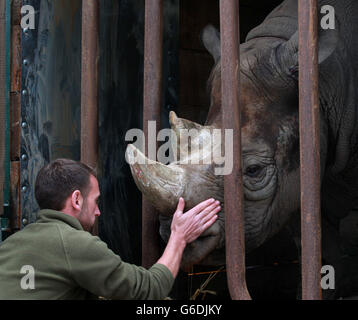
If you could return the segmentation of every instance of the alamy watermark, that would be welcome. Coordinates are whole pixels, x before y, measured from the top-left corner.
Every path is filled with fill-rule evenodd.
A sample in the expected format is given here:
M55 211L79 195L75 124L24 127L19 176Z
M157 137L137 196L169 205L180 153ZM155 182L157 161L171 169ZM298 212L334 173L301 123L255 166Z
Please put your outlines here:
M20 281L20 285L21 289L26 290L35 290L35 269L33 266L29 265L23 265L20 271L20 274L24 274ZM323 290L332 289L330 290L335 289L335 271L333 266L329 265L324 265L321 269L321 274L324 274L321 279L321 287Z
M24 290L35 290L35 270L33 266L29 265L25 265L21 267L20 274L25 274L21 279L20 283L20 287Z
M325 30L330 29L335 29L335 10L333 6L327 5L325 5L321 7L321 14L325 14L324 15L321 19L320 26L321 24L321 28Z
M148 121L148 159L139 154L135 154L125 160L131 165L136 163L141 164L148 164L152 161L158 161L164 164L180 161L180 164L203 165L215 165L214 170L215 175L227 175L232 173L233 165L233 140L234 136L233 129L181 129L176 131L172 129L163 129L156 133L156 121ZM144 153L145 147L145 133L140 129L131 129L126 133L125 142L132 142L135 147L142 153ZM157 142L165 142L156 150Z
M35 29L35 10L33 6L29 5L25 5L21 7L21 12L22 16L21 21L21 28L24 29L31 29L31 30Z
M333 266L329 265L323 265L321 269L321 274L324 274L321 279L321 288L324 290L330 289L333 290L335 289L335 271Z
M320 13L324 15L321 19L320 24L322 29L326 30L329 29L335 29L335 10L333 6L329 5L323 5L321 8ZM29 5L25 5L21 7L21 15L22 13L21 25L22 29L28 28L29 29L35 29L35 10L33 6Z

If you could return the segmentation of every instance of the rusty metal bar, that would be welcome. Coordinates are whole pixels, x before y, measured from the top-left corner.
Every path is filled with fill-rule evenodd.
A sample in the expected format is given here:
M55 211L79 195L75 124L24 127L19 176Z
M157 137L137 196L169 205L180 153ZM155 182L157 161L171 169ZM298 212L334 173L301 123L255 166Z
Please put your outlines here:
M145 147L145 153L149 159L155 160L155 154L148 154L148 145L155 143L150 139L148 129L149 125L149 121L156 121L156 128L158 133L160 125L162 78L163 25L163 0L145 0L145 24L144 55L144 86L143 109L143 130L146 136ZM160 258L159 241L159 230L158 213L148 201L143 196L142 205L142 266L149 267L155 263Z
M302 253L302 300L318 300L322 299L322 294L320 285L321 275L321 238L320 195L320 143L319 134L320 130L319 119L318 74L318 29L317 0L299 0L299 84L300 143L301 205L301 231Z
M11 30L11 4L10 0L3 0L0 6L0 48L0 82L2 82L0 86L2 90L0 90L0 121L3 125L0 126L2 130L0 134L0 165L1 169L0 178L0 243L2 240L2 231L7 231L8 227L7 226L10 216L10 136L10 93L11 89L10 78L10 72Z
M0 129L1 127L0 136L0 216L3 215L3 205L6 175L5 163L6 157L5 152L6 146L5 148L6 142L5 133L7 113L7 106L6 102L7 90L6 78L7 68L6 69L7 62L6 55L7 57L6 48L6 32L7 28L6 17L6 2L1 0L0 5ZM1 236L0 239L1 242Z
M237 300L247 300L251 299L247 289L245 274L245 244L243 194L241 155L241 137L239 95L240 56L239 49L239 0L220 0L221 51L222 111L223 128L228 129L233 129L233 170L231 174L224 177L224 193L226 248L226 259L228 286L232 299Z
M82 1L82 57L81 92L81 161L93 168L97 168L98 156L98 62L99 52L98 48L99 38L99 0ZM92 234L98 235L97 219Z
M97 166L98 154L98 74L98 42L99 4L97 0L93 0L91 1L83 1L82 6L82 66L81 89L81 161L94 168Z

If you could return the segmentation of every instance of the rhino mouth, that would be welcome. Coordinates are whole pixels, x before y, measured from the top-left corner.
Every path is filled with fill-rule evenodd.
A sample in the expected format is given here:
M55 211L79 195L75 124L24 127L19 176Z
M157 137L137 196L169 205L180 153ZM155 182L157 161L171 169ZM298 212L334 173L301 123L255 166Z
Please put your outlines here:
M224 221L222 220L221 213L219 213L219 219L208 229L204 232L194 241L188 244L184 250L181 265L181 269L188 272L193 265L220 265L225 263L225 257L222 251L225 239L223 239L224 230L223 229ZM168 242L170 235L170 227L172 219L161 215L159 216L160 222L160 234L163 241Z
M214 265L218 264L216 263L211 256L215 250L220 249L219 242L220 244L220 235L216 234L212 234L208 235L202 235L196 240L192 243L188 244L183 254L182 262L181 263L181 267L184 271L188 271L194 265Z

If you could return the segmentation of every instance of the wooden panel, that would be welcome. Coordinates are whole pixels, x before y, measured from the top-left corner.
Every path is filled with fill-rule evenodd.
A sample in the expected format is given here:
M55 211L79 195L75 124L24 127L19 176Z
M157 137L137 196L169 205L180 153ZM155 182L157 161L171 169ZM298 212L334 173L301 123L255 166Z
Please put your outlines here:
M180 80L178 116L189 119L204 124L210 103L209 94L207 90L207 83L214 61L203 45L201 39L201 34L203 30L208 24L212 24L219 29L219 4L218 0L210 0L206 1L204 6L202 1L196 0L180 0L180 34L179 69Z
M12 9L11 24L14 26L20 26L21 20L21 14L22 0L12 0Z
M180 112L178 112L180 117L188 118L197 121L205 121L205 115L203 116L203 108L207 113L210 103L209 94L207 88L207 81L209 77L211 69L214 63L213 59L208 54L201 52L186 50L180 50L180 75L181 83L183 86L179 93ZM188 108L184 113L183 106L190 106L190 105L194 106L191 112Z
M186 49L206 51L200 39L200 35L205 26L209 24L213 24L218 30L220 25L219 16L219 4L218 0L206 0L205 3L201 0L180 0L180 40L182 49Z
M271 12L273 8L277 6L284 1L280 0L278 0L262 1L242 0L240 0L240 1L240 6L249 6L255 9L262 9L266 11L269 10L269 12ZM241 19L241 14L240 17Z
M180 50L180 62L181 66L180 71L180 75L183 84L189 84L186 91L180 93L180 104L191 104L199 106L208 106L209 100L206 83L210 75L211 69L213 67L214 63L213 59L208 55L204 53L199 52L195 52L187 50Z
M11 55L11 91L14 92L20 92L21 88L21 26L19 25L13 26L12 27Z

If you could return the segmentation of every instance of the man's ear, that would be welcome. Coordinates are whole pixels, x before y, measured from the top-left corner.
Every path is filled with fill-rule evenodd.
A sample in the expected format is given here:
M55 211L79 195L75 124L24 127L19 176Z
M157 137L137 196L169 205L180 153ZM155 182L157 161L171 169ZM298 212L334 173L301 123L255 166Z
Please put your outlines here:
M82 210L83 202L83 197L80 191L81 190L76 190L72 193L71 198L71 204L73 208L77 211L81 211Z

